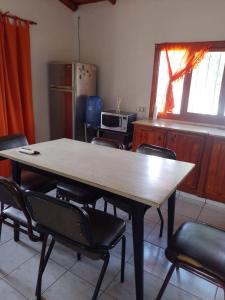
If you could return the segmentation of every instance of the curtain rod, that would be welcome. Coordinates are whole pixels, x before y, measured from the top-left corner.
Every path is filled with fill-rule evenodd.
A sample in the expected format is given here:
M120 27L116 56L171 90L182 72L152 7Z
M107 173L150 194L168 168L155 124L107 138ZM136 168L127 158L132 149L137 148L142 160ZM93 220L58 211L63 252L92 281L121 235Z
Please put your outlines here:
M8 11L4 13L0 11L0 16L7 16L9 18L19 20L25 22L29 22L29 24L33 25L37 25L37 23L33 21L24 19L11 14L10 13L9 11Z

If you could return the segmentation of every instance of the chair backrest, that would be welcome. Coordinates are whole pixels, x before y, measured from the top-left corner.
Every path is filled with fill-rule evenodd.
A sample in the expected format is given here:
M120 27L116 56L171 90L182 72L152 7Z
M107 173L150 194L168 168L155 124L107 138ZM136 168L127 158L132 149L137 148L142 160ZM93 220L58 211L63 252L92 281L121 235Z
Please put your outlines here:
M27 191L25 192L27 203L28 209L32 217L37 223L37 228L41 231L46 232L63 240L68 239L73 242L88 246L90 246L94 243L91 235L89 221L89 217L85 210L60 199L54 198L44 194L36 192Z
M124 149L124 148L123 144L116 140L100 137L96 137L92 139L91 143L93 144L100 145L112 148L120 149Z
M176 160L176 153L173 151L167 148L162 147L150 144L142 144L138 146L137 151L138 152L143 154L156 156L164 158Z
M14 182L6 178L2 177L0 177L0 202L1 202L9 207L13 207L23 212L24 215L27 221L28 235L29 236L31 240L37 240L37 238L33 233L32 224L32 220L30 215L27 209L24 199L24 195L22 191L18 185ZM4 213L4 208L3 210L3 215Z
M19 147L25 146L29 144L28 143L26 136L25 136L21 134L16 134L12 135L9 135L0 137L0 151L14 148ZM0 160L4 160L7 158L0 157Z

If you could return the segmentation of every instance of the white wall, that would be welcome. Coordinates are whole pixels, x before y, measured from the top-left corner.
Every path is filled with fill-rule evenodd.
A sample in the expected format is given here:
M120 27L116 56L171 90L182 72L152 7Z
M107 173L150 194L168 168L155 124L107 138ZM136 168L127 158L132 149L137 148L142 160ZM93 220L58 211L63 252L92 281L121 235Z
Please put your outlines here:
M105 108L114 108L117 95L124 97L124 102L121 107L127 110L135 111L138 106L146 106L148 111L151 87L152 73L154 57L154 44L162 42L184 41L225 40L225 0L117 0L117 4L114 7L107 2L102 2L93 5L83 6L76 15L81 15L81 60L96 63L99 68L99 94L104 100Z
M48 88L47 67L47 63L52 60L70 60L74 59L75 53L74 19L74 13L57 0L0 0L0 10L4 12L8 11L18 16L36 21L39 24L31 26L31 45L32 67L33 93L34 112L35 116L36 134L36 140L39 141L45 140L49 138L49 123L48 100Z

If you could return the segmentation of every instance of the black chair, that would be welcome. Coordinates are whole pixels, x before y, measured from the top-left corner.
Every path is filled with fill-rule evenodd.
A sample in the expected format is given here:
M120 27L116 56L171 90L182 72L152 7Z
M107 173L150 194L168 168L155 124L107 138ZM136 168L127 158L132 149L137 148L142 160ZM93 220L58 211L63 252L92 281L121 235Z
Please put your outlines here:
M42 192L44 193L49 191L55 188L56 184L56 181L46 176L42 175L23 169L21 171L21 188L24 190L32 190ZM0 151L14 148L19 147L27 146L28 144L27 138L24 135L20 134L16 134L12 135L4 136L0 137ZM6 158L0 157L0 161L6 160Z
M67 201L73 201L82 205L86 207L90 204L94 209L98 199L102 196L97 189L87 186L83 185L82 183L70 184L63 182L59 182L57 185L56 197ZM121 149L122 145L116 141L114 140L103 138L97 137L93 139L91 143L94 144L112 148ZM104 209L106 213L107 208L107 204L105 201L105 207ZM116 210L115 205L114 207L114 213Z
M125 253L126 240L124 234L126 225L123 220L95 209L86 207L85 208L81 208L60 199L50 197L46 195L35 192L26 192L26 197L29 211L32 217L37 223L37 228L44 236L40 260L36 291L37 300L41 300L41 293L42 277L56 240L57 241L94 260L98 260L100 259L104 261L96 287L92 299L96 300L107 268L110 257L109 250L113 248L122 239L121 279L121 283L124 281ZM46 247L48 236L51 236L51 241L47 251Z
M39 241L43 238L38 234L33 232L36 230L36 222L33 222L27 209L25 203L23 193L19 186L15 183L4 177L0 177L0 198L1 202L5 204L5 208L1 211L0 216L0 238L1 234L2 226L3 222L9 226L14 228L14 240L17 241L19 240L19 232L23 232L23 233L27 234L32 241Z
M172 263L172 264L158 295L156 300L160 300L167 286L175 268L182 268L209 281L217 285L225 290L225 231L207 225L194 222L186 222L178 229L169 243L169 245L165 251L167 257Z
M136 152L141 153L147 155L151 155L160 157L170 159L176 160L176 156L175 152L167 148L162 147L150 144L142 144L140 145L139 145L136 151ZM159 209L158 207L157 209L158 213L161 223L159 236L162 237L164 222L160 207Z

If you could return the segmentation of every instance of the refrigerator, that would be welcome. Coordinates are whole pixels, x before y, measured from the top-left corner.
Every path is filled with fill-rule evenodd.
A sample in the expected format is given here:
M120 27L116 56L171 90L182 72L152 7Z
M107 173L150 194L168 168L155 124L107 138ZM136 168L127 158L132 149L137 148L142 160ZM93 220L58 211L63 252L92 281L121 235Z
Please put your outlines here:
M62 62L51 62L49 65L49 100L50 122L50 139L69 138L84 141L85 134L84 129L86 102L87 96L96 96L96 66L92 64L88 64L77 62L64 63Z

